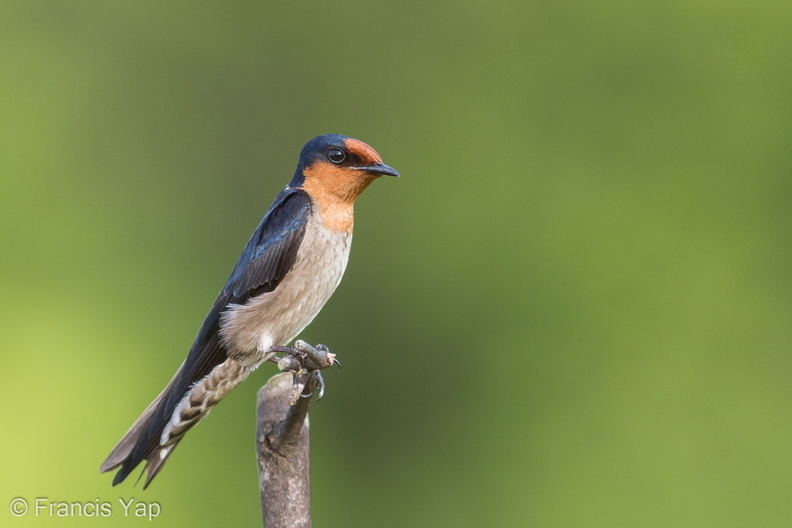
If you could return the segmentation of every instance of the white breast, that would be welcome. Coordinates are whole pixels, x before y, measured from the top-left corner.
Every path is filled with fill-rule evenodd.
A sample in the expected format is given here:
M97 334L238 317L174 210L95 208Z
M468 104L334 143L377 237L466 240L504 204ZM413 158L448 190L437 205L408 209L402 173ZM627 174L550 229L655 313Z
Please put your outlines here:
M274 291L257 296L244 305L231 306L223 316L222 335L229 355L249 367L255 367L264 360L270 347L285 345L297 336L316 316L338 286L347 265L352 233L331 231L322 227L317 217L313 217L306 226L306 232L293 267Z

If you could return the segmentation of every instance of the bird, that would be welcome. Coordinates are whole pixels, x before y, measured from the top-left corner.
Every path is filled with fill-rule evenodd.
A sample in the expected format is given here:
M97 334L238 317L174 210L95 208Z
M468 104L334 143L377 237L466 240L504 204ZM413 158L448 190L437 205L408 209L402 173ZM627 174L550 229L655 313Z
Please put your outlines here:
M276 352L281 351L309 325L335 291L347 266L353 229L355 199L379 176L400 176L397 171L384 163L377 151L362 141L339 134L324 134L311 139L301 148L295 173L286 187L279 193L250 238L199 330L186 358L169 383L145 410L112 450L100 468L101 473L117 470L112 486L122 483L138 465L146 461L144 490L160 471L188 430L201 421L217 403L265 361L277 361Z

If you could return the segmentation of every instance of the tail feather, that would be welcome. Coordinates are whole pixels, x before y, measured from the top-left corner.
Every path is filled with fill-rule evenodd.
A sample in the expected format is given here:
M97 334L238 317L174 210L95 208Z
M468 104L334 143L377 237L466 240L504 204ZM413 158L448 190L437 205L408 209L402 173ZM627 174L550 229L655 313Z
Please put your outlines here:
M147 458L147 462L145 467L146 477L143 487L144 491L146 489L154 478L160 471L183 437L178 439L169 445L158 449L151 456Z
M133 453L140 442L147 434L160 408L168 399L181 370L181 366L169 383L163 390L149 405L116 445L100 467L100 474L122 467L113 480L114 486L123 481L145 458L133 457Z
M160 471L169 457L175 449L181 439L180 438L168 446L156 449L145 458L141 459L131 458L127 461L122 462L121 467L115 476L113 482L114 486L124 481L129 475L143 460L147 461L144 470L146 476L143 487L144 491L147 488L153 479Z
M100 472L105 472L120 468L113 481L114 486L124 481L141 462L146 461L145 471L146 479L143 488L145 489L162 468L187 431L200 422L219 401L250 374L251 370L233 359L229 359L216 366L204 377L185 389L179 390L176 386L180 378L181 368L168 385L148 407L114 448L100 468ZM181 392L186 391L185 395L181 396Z

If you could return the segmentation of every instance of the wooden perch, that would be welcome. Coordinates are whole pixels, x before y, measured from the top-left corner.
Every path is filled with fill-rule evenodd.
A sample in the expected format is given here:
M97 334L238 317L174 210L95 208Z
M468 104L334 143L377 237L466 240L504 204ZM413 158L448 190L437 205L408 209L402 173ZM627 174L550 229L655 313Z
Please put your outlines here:
M310 447L307 415L313 399L310 395L318 385L315 376L311 376L302 392L306 397L299 397L292 406L294 386L294 376L290 373L283 373L272 377L259 391L257 409L257 439L258 465L263 519L265 528L308 528L312 526L310 506Z

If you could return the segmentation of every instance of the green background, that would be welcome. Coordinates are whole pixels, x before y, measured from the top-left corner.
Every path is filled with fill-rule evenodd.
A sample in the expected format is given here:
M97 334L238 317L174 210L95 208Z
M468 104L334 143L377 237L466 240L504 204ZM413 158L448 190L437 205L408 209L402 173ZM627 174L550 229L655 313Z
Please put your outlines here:
M128 482L116 488L97 469L110 449L178 367L245 242L279 189L290 179L301 145L315 135L333 131L368 141L403 178L377 180L358 202L355 242L344 282L303 338L329 344L344 362L344 371L327 373L328 394L312 411L312 488L315 526L786 527L792 523L792 357L792 30L792 8L787 1L428 2L394 2L88 2L4 2L0 8L0 308L3 365L0 371L0 525L139 526L146 520L124 518L118 498L160 503L159 527L261 525L254 447L255 392L276 369L265 365L192 432L147 491ZM13 498L115 503L108 519L12 517L7 506Z

